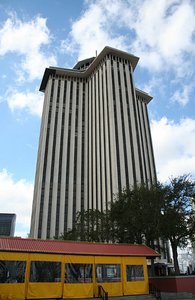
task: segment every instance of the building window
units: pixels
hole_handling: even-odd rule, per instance
[[[65,264],[65,282],[68,283],[91,283],[92,281],[92,264],[73,264],[67,263],[69,264]]]
[[[126,273],[127,281],[143,281],[144,279],[144,274],[143,265],[126,265]]]
[[[24,261],[19,261],[5,260],[1,260],[0,263],[0,283],[23,283],[25,278],[25,274],[26,262]]]
[[[61,263],[59,262],[41,261],[33,261],[31,262],[30,271],[30,282],[60,282],[61,280]]]
[[[120,282],[121,280],[121,276],[120,265],[118,264],[97,264],[96,267],[96,281],[99,282]]]

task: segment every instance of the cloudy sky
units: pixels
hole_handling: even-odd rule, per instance
[[[0,212],[17,213],[16,235],[26,237],[29,232],[33,190],[40,124],[43,100],[43,94],[38,91],[45,68],[49,66],[68,67],[72,68],[78,60],[93,56],[107,45],[139,56],[140,60],[134,74],[136,87],[144,90],[152,95],[153,99],[148,106],[158,178],[161,182],[166,181],[171,177],[190,172],[195,179],[195,7],[195,0],[85,0],[36,0],[32,1],[20,0],[0,0]]]

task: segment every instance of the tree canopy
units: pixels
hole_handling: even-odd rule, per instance
[[[110,217],[114,227],[114,234],[115,238],[118,242],[137,243],[141,244],[144,243],[151,247],[154,247],[154,241],[158,238],[160,234],[159,229],[160,231],[160,216],[162,204],[163,194],[162,190],[160,185],[154,185],[149,188],[145,185],[141,185],[136,187],[124,189],[122,192],[117,194],[115,200],[111,205],[110,212]]]
[[[60,239],[69,240],[87,241],[90,242],[108,242],[113,241],[112,236],[110,229],[110,223],[109,212],[102,212],[98,210],[94,209],[90,209],[85,211],[77,212],[76,221],[74,226],[73,229],[72,229],[65,233],[60,236]]]
[[[179,268],[177,256],[178,256],[177,249],[179,247],[185,247],[189,241],[194,239],[195,231],[195,213],[194,209],[195,193],[195,183],[191,179],[189,175],[185,175],[175,178],[171,178],[170,183],[164,186],[165,194],[162,209],[161,219],[160,236],[170,241],[172,249],[175,269],[176,274],[179,274]]]
[[[148,185],[142,184],[127,188],[115,195],[114,200],[107,211],[101,212],[97,210],[90,210],[78,212],[75,224],[72,230],[62,235],[62,239],[102,242],[131,243],[145,244],[152,248],[161,252],[159,241],[169,240],[171,244],[175,269],[175,273],[179,275],[179,269],[177,255],[177,247],[185,247],[189,239],[194,239],[195,233],[195,215],[194,211],[195,191],[195,184],[191,179],[190,175],[183,175],[175,178],[171,178],[169,183],[163,184],[158,183],[148,187]]]

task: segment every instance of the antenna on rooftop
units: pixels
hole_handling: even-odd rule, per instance
[[[97,49],[96,51],[96,58],[97,56]]]

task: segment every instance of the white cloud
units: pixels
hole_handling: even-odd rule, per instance
[[[107,45],[129,52],[140,57],[139,66],[149,70],[156,80],[156,73],[160,73],[164,87],[167,89],[165,82],[168,76],[175,80],[180,87],[178,91],[170,95],[170,99],[184,106],[190,101],[190,95],[194,88],[186,82],[194,80],[194,71],[193,67],[195,59],[195,6],[193,1],[189,0],[137,0],[133,1],[127,0],[122,1],[120,0],[96,0],[92,1],[85,1],[86,7],[82,14],[77,20],[73,22],[69,36],[66,40],[61,41],[61,50],[74,55],[78,52],[78,60],[83,59],[88,57],[95,56],[96,50],[99,52]],[[154,88],[154,83],[151,82],[150,91]]]
[[[96,50],[99,52],[107,45],[125,50],[127,47],[125,41],[125,36],[121,35],[114,35],[112,28],[113,23],[113,19],[118,16],[118,8],[124,9],[124,5],[118,1],[110,3],[110,1],[94,1],[90,2],[89,6],[80,18],[76,21],[72,23],[72,29],[68,39],[61,42],[62,50],[75,52],[77,50],[79,54],[79,59],[83,59],[91,56],[95,56]],[[109,3],[109,9],[107,8]]]
[[[21,112],[22,111],[26,111],[32,115],[36,115],[40,117],[41,117],[43,104],[43,94],[37,91],[33,92],[20,92],[15,90],[11,90],[7,92],[6,99],[11,110],[12,112],[17,111]]]
[[[0,29],[0,56],[5,55],[10,52],[17,53],[20,57],[20,63],[18,67],[25,77],[26,78],[25,74],[28,74],[29,80],[33,80],[41,77],[43,73],[44,68],[50,65],[56,65],[56,60],[55,55],[49,54],[42,50],[42,47],[51,43],[51,36],[49,30],[46,25],[46,19],[39,17],[39,16],[32,20],[28,22],[24,22],[20,20],[15,16],[12,15],[3,25]]]
[[[114,2],[110,0],[99,0],[97,1],[86,1],[87,7],[79,19],[72,23],[72,29],[68,40],[62,42],[64,49],[69,51],[78,49],[79,53],[79,59],[94,55],[96,50],[100,51],[105,45],[111,46],[132,52],[141,57],[140,64],[146,68],[158,71],[165,69],[174,68],[179,76],[185,76],[190,64],[185,62],[187,53],[191,56],[195,55],[195,42],[194,38],[195,26],[195,7],[192,1],[188,0],[147,0],[125,1],[115,0]]]
[[[134,49],[142,58],[142,64],[146,67],[159,68],[159,69],[171,66],[176,68],[185,61],[187,53],[195,55],[195,42],[194,38],[195,24],[195,8],[191,0],[182,0],[181,1],[175,0],[161,0],[157,1],[153,0],[144,0],[139,8],[138,16],[133,26],[136,33],[136,42],[132,44]],[[182,73],[185,73],[184,67],[183,69]],[[147,59],[149,53],[149,62]],[[180,71],[179,67],[178,71]]]
[[[190,95],[192,91],[194,83],[193,81],[192,83],[191,83],[187,85],[181,85],[181,86],[177,88],[179,89],[175,91],[171,99],[171,100],[180,104],[183,106],[184,106],[188,103],[190,99]]]
[[[24,178],[17,181],[14,180],[12,176],[6,169],[0,171],[0,201],[1,213],[16,213],[16,228],[15,235],[18,236],[26,237],[29,232],[30,228],[30,220],[32,204],[33,192],[33,185],[31,182],[27,182]]]
[[[153,76],[148,82],[144,83],[143,82],[143,86],[140,86],[140,90],[141,89],[147,93],[152,95],[153,91],[156,89],[158,89],[158,92],[163,92],[164,88],[164,84],[162,78],[160,77]]]
[[[184,119],[177,123],[171,121],[164,117],[159,121],[153,120],[151,123],[151,127],[154,149],[154,153],[156,162],[158,179],[161,181],[165,181],[172,176],[177,176],[189,173],[193,174],[195,177],[195,142],[194,144],[195,136],[195,120],[191,119]]]

